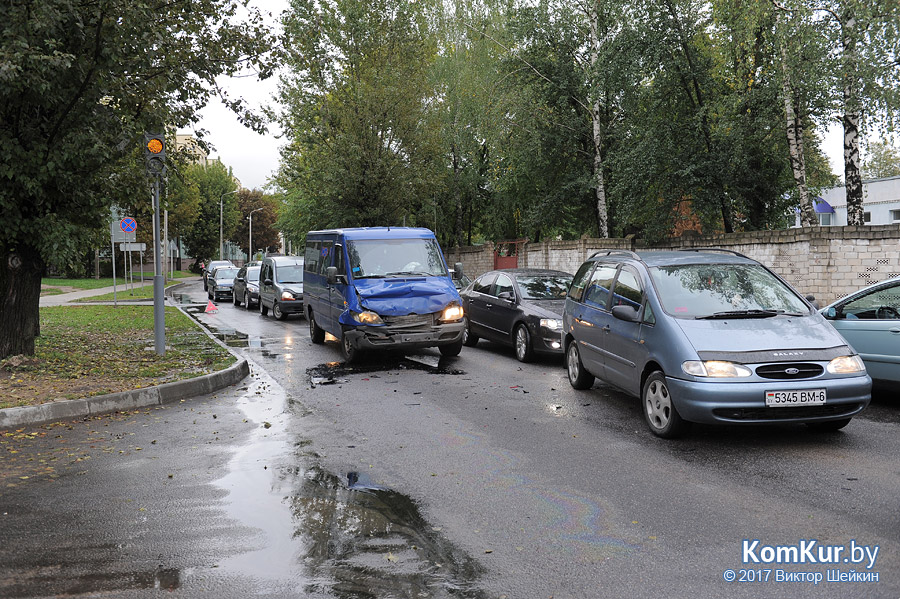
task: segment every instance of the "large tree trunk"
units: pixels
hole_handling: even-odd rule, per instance
[[[819,225],[810,196],[807,183],[803,129],[800,115],[794,104],[794,97],[786,51],[783,46],[781,50],[782,55],[783,89],[788,146],[790,162],[799,197],[801,226],[807,227]]]
[[[843,91],[844,113],[843,117],[844,139],[844,167],[848,225],[864,226],[864,217],[862,183],[860,169],[859,138],[859,129],[860,111],[858,77],[858,58],[856,53],[857,35],[857,24],[853,8],[848,2],[841,16],[841,30],[843,59],[842,63],[844,84]]]
[[[14,250],[4,250],[0,256],[0,360],[15,355],[35,355],[35,339],[40,333],[39,306],[41,278],[44,268],[44,263],[37,249],[29,246],[20,246]]]

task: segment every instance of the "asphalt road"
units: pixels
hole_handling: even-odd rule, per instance
[[[570,389],[560,358],[520,365],[508,349],[483,342],[448,360],[430,350],[407,356],[379,353],[353,368],[344,368],[336,342],[312,346],[303,318],[279,322],[222,302],[217,313],[197,317],[252,362],[252,377],[235,389],[160,409],[7,434],[0,473],[0,597],[69,596],[154,596],[161,589],[186,597],[507,597],[511,598],[678,597],[900,597],[900,438],[900,401],[885,396],[841,432],[814,435],[802,427],[697,427],[688,438],[672,442],[654,438],[645,428],[635,400],[600,385],[582,393]],[[198,282],[180,299],[199,312],[207,301]],[[807,563],[762,563],[767,557],[794,553]],[[828,581],[861,573],[875,582]],[[819,563],[835,553],[831,546],[842,548],[836,563]]]

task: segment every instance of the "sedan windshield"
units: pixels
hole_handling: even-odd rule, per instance
[[[385,278],[415,276],[448,276],[437,242],[433,239],[411,238],[407,239],[356,240],[348,242],[348,249],[352,278]]]
[[[245,280],[249,282],[258,282],[260,272],[260,268],[256,267],[257,268],[251,268],[246,271]]]
[[[542,300],[565,299],[568,288],[572,280],[572,276],[548,275],[539,275],[537,276],[518,276],[517,280],[522,293],[525,300]]]
[[[651,268],[651,274],[663,308],[670,314],[683,318],[713,319],[718,318],[767,318],[781,314],[806,315],[810,313],[809,307],[797,294],[763,267],[753,264],[693,264]]]
[[[237,268],[226,268],[220,267],[215,271],[214,276],[216,280],[221,280],[234,279],[237,274],[238,270]]]

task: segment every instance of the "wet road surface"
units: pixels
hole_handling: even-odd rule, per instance
[[[281,322],[220,302],[218,314],[200,314],[207,302],[198,284],[180,299],[223,340],[252,361],[252,377],[235,389],[157,410],[40,429],[35,437],[14,439],[18,453],[4,456],[0,486],[0,596],[147,596],[166,588],[184,596],[359,597],[793,597],[898,596],[900,532],[896,519],[900,482],[897,404],[885,397],[843,432],[813,436],[802,427],[698,427],[689,438],[675,442],[658,440],[646,431],[635,401],[601,385],[582,393],[570,389],[560,360],[520,365],[509,350],[483,342],[450,360],[435,352],[371,355],[358,366],[343,366],[337,344],[312,345],[302,317]],[[831,545],[878,545],[878,583],[775,582],[776,569],[792,572],[867,571],[864,564],[741,564],[741,545],[745,538],[773,546],[812,538]],[[768,582],[725,581],[726,570],[771,569]]]

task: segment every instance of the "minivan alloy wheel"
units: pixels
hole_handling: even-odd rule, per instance
[[[576,389],[583,390],[588,389],[594,384],[594,376],[585,370],[581,360],[577,345],[577,341],[572,340],[567,347],[566,356],[567,373],[571,386]]]
[[[645,419],[650,429],[655,435],[665,438],[673,438],[681,435],[689,427],[689,423],[683,420],[676,409],[666,383],[665,376],[661,371],[655,371],[645,381],[642,397]]]

